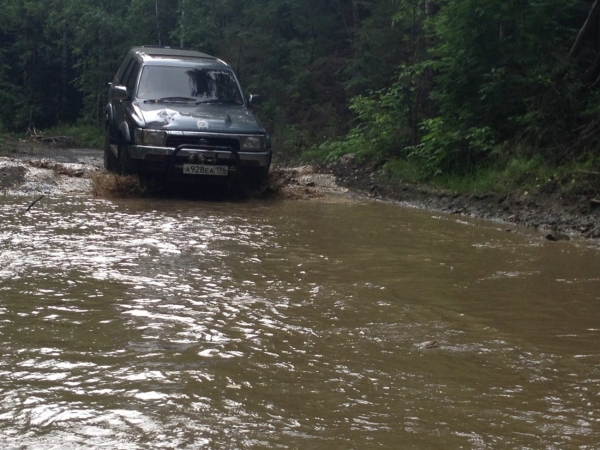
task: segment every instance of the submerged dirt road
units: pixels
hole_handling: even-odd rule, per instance
[[[247,195],[252,197],[299,200],[324,199],[339,201],[374,200],[398,202],[402,205],[503,222],[507,224],[506,231],[515,230],[509,223],[540,229],[549,240],[563,240],[573,236],[600,238],[600,175],[593,172],[579,174],[568,180],[550,180],[534,192],[466,194],[436,190],[426,187],[407,184],[401,185],[390,183],[377,170],[359,165],[351,158],[342,158],[338,163],[317,169],[311,166],[287,167],[273,166],[268,187],[258,192],[242,192],[242,198]],[[107,175],[102,166],[102,151],[94,149],[71,149],[22,143],[0,156],[0,193],[7,195],[30,196],[72,194],[86,194],[98,196],[120,196],[119,189],[128,197],[139,192],[136,180],[119,180],[111,175]]]
[[[130,195],[140,193],[135,181],[118,180],[112,175],[107,174],[103,168],[103,158],[102,151],[93,149],[69,149],[46,146],[25,146],[0,157],[0,191],[5,195],[23,196],[73,194],[105,195],[120,196],[119,187],[106,185],[120,184],[129,190],[121,194]],[[337,185],[334,175],[318,173],[310,165],[291,168],[273,167],[269,186],[259,192],[247,193],[253,196],[299,200],[303,200],[328,197],[337,197],[341,200],[354,198],[349,189]]]

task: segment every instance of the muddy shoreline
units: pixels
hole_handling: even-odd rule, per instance
[[[600,239],[600,174],[593,172],[575,174],[572,178],[563,180],[550,180],[532,192],[517,191],[506,194],[495,193],[471,194],[444,191],[425,186],[390,181],[380,169],[358,164],[353,157],[345,157],[335,163],[319,167],[309,166],[273,166],[268,187],[258,197],[303,200],[327,197],[334,197],[350,201],[354,199],[365,198],[395,202],[408,206],[454,214],[503,222],[507,224],[507,231],[511,231],[510,223],[540,229],[550,239],[568,239],[570,235],[594,239]],[[7,195],[91,194],[94,187],[94,178],[104,173],[102,166],[102,151],[94,149],[73,149],[28,143],[20,143],[0,153],[0,193]]]
[[[584,172],[573,174],[570,178],[559,180],[549,180],[535,189],[501,193],[492,192],[477,194],[469,194],[445,191],[415,184],[393,182],[384,174],[383,170],[359,164],[351,157],[346,157],[337,162],[320,167],[320,171],[334,175],[339,185],[360,193],[371,198],[397,202],[415,207],[513,224],[539,229],[544,232],[549,240],[569,240],[569,235],[595,239],[600,238],[600,173],[592,172]]]
[[[3,149],[0,153],[0,193],[4,195],[26,196],[31,195],[54,195],[84,193],[91,192],[92,184],[92,174],[102,172],[102,152],[94,149],[73,149],[37,144],[20,143],[16,145],[12,145],[9,149]]]

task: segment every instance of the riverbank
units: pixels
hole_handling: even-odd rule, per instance
[[[517,189],[508,193],[489,192],[473,194],[437,189],[430,186],[396,181],[387,176],[383,170],[359,163],[350,154],[334,163],[321,166],[320,171],[334,175],[339,185],[373,198],[400,202],[422,208],[521,225],[546,230],[548,239],[567,239],[569,234],[596,239],[600,238],[600,172],[581,171],[559,180],[555,179],[547,181],[535,188]]]

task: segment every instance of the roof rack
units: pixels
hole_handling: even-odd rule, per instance
[[[172,57],[176,58],[181,57],[199,58],[204,59],[217,60],[217,58],[213,56],[199,51],[175,47],[150,45],[133,46],[131,49],[139,53],[143,53],[150,57],[154,57],[156,58],[161,57],[165,58]]]
[[[161,49],[174,50],[192,51],[196,51],[188,48],[178,47],[167,46],[153,45],[143,45],[138,47],[147,48]]]

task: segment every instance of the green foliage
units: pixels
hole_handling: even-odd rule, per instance
[[[314,158],[327,161],[333,161],[348,153],[353,153],[360,159],[384,160],[392,153],[394,141],[397,131],[393,113],[385,110],[380,99],[359,96],[353,99],[350,108],[357,113],[359,124],[352,128],[343,139],[330,139],[304,153],[304,157],[309,159]]]
[[[393,83],[390,87],[364,96],[360,95],[351,99],[349,108],[354,114],[354,127],[341,139],[330,139],[319,146],[319,154],[330,154],[325,158],[332,160],[346,153],[354,153],[360,158],[384,161],[397,156],[406,156],[411,150],[410,145],[417,140],[417,125],[419,118],[423,116],[423,106],[420,102],[427,87],[423,80],[435,66],[434,62],[426,61],[411,66],[401,65]]]
[[[61,124],[78,124],[63,134],[81,134],[82,142],[100,142],[94,130],[103,122],[108,82],[114,74],[127,48],[133,45],[156,44],[187,47],[211,53],[229,62],[238,74],[246,92],[262,95],[263,103],[257,113],[273,133],[275,153],[285,153],[282,159],[300,157],[334,160],[347,153],[386,165],[388,171],[414,180],[466,178],[483,179],[491,166],[511,171],[508,161],[542,160],[548,166],[574,161],[597,161],[600,142],[600,83],[591,69],[599,52],[596,28],[585,41],[578,59],[566,58],[577,33],[586,18],[591,3],[572,0],[429,0],[425,11],[423,0],[273,0],[200,2],[188,0],[5,0],[0,11],[0,123],[8,130],[22,132],[32,125],[44,129]]]
[[[563,69],[559,56],[567,54],[576,32],[571,26],[573,17],[577,13],[575,0],[556,0],[542,1],[462,0],[448,3],[431,22],[431,31],[437,39],[431,50],[432,56],[439,61],[439,71],[436,77],[436,85],[431,95],[439,107],[439,112],[445,120],[463,129],[473,127],[489,127],[501,136],[509,138],[522,128],[517,119],[525,116],[540,107],[539,98],[552,89],[558,80],[557,73]]]
[[[533,192],[550,182],[569,179],[576,173],[586,170],[596,170],[598,166],[590,160],[582,163],[573,163],[557,167],[545,161],[541,154],[531,158],[513,157],[504,162],[497,161],[489,165],[479,166],[467,174],[459,174],[453,173],[439,174],[432,178],[426,168],[418,161],[414,159],[407,160],[402,158],[392,160],[385,164],[384,169],[390,180],[395,181],[417,183],[425,182],[439,189],[455,192],[470,193],[508,193],[516,190]],[[527,153],[526,149],[522,149],[522,153]]]
[[[321,145],[314,145],[308,148],[302,149],[300,160],[313,163],[325,163],[334,162],[347,153],[352,153],[352,148],[348,146],[345,142],[338,140],[332,140],[319,144]]]
[[[412,183],[419,183],[427,180],[428,176],[427,172],[417,160],[408,160],[400,157],[389,161],[384,166],[384,171],[389,178],[393,180]]]
[[[583,72],[576,63],[565,58],[587,13],[587,7],[574,0],[458,0],[450,2],[428,2],[438,9],[425,16],[418,1],[397,0],[393,17],[395,32],[400,31],[403,55],[396,74],[385,87],[355,96],[349,103],[354,119],[353,126],[343,138],[326,142],[318,151],[332,159],[346,151],[379,161],[394,160],[404,161],[392,170],[403,172],[408,165],[419,169],[410,171],[411,177],[435,179],[457,176],[467,178],[512,158],[530,158],[537,155],[552,165],[570,158],[585,159],[600,143],[600,111],[597,106],[600,95],[596,86],[586,86]],[[581,61],[591,62],[589,46],[597,43],[589,41]],[[592,55],[599,50],[593,46]]]
[[[468,175],[449,174],[437,177],[432,181],[433,185],[439,188],[460,192],[484,193],[489,192],[502,192],[506,193],[518,190],[531,192],[542,187],[549,182],[566,179],[581,170],[585,169],[585,164],[573,163],[559,167],[549,164],[540,154],[532,158],[513,157],[503,164],[497,164],[481,167]]]
[[[424,168],[431,176],[435,176],[446,173],[468,173],[476,163],[484,159],[497,148],[493,130],[488,127],[472,127],[463,131],[454,127],[449,127],[440,117],[426,120],[422,124],[423,135],[420,144],[408,148],[408,157],[418,159]]]

